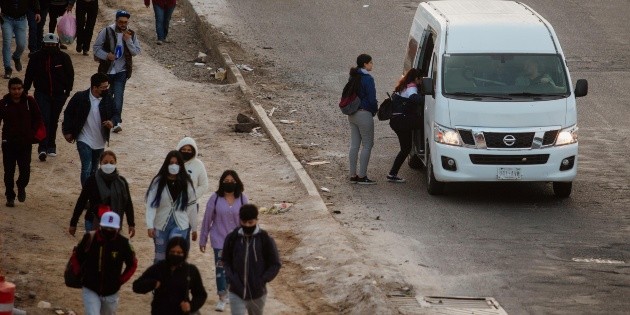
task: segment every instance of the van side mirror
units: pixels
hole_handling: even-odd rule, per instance
[[[576,83],[575,92],[575,97],[579,97],[586,96],[588,92],[588,83],[586,79],[578,79]]]
[[[423,77],[422,79],[421,94],[424,95],[430,95],[434,96],[433,79],[428,77]]]

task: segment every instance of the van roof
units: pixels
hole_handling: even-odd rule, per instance
[[[482,53],[486,52],[501,53],[559,53],[554,43],[552,27],[546,20],[526,5],[513,1],[484,0],[472,1],[450,0],[448,1],[431,1],[427,3],[442,15],[447,25],[446,53]]]

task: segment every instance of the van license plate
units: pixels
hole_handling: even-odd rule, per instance
[[[521,169],[519,168],[498,168],[498,179],[501,180],[518,180],[522,178]]]

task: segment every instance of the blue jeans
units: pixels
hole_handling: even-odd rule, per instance
[[[8,16],[4,15],[4,22],[1,27],[2,31],[3,45],[2,49],[3,61],[5,71],[9,71],[12,69],[11,64],[11,59],[19,59],[24,51],[26,46],[26,40],[27,20],[26,15],[15,19]],[[15,36],[16,42],[16,49],[12,56],[11,54],[11,43],[13,36]]]
[[[217,292],[220,297],[226,296],[228,292],[227,291],[227,280],[224,269],[223,264],[221,260],[222,256],[222,249],[213,248],[214,254],[215,268],[216,274],[216,278]]]
[[[244,300],[234,293],[230,292],[229,297],[231,313],[233,315],[246,315],[244,314],[253,315],[262,315],[264,309],[266,298],[266,294],[261,297],[257,299],[251,300]]]
[[[85,315],[115,315],[116,313],[119,301],[119,291],[113,294],[108,296],[100,296],[95,292],[83,286],[82,290],[82,294],[85,312]]]
[[[99,164],[99,159],[104,149],[93,149],[85,143],[77,140],[77,148],[81,162],[81,177],[80,175],[81,183],[82,188],[88,177],[94,174],[98,168]]]
[[[127,77],[126,78],[127,73],[125,71],[114,74],[108,74],[109,79],[110,89],[114,99],[114,103],[120,115],[120,121],[113,121],[114,125],[122,122],[122,113],[124,93]]]
[[[39,143],[38,152],[45,152],[49,153],[56,150],[56,136],[58,127],[58,123],[61,112],[67,98],[65,94],[62,92],[52,96],[45,94],[38,90],[35,90],[34,96],[40,108],[46,129],[47,134],[46,138]]]
[[[164,8],[157,5],[153,4],[153,8],[154,10],[156,27],[157,39],[162,41],[166,39],[168,33],[170,21],[172,14],[176,6],[169,8]]]
[[[155,254],[154,263],[165,259],[167,246],[168,242],[171,238],[179,236],[187,240],[188,232],[189,228],[183,230],[178,227],[172,214],[168,220],[166,227],[162,231],[156,227],[155,232],[154,244],[155,246]]]
[[[85,229],[86,233],[88,233],[95,230],[94,223],[95,222],[88,220],[86,220],[84,221],[85,225]]]

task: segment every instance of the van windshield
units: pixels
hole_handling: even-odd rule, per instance
[[[517,100],[522,99],[540,98],[551,99],[568,97],[570,93],[567,82],[567,76],[561,56],[552,54],[445,54],[443,59],[442,76],[443,95],[455,98],[466,99],[486,97],[498,100],[507,99]]]

